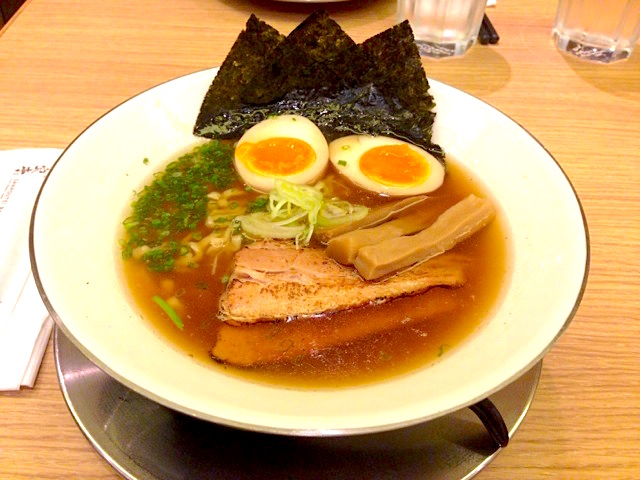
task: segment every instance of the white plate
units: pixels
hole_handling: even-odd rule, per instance
[[[317,391],[280,388],[252,383],[199,364],[158,336],[141,315],[123,287],[118,268],[119,252],[115,236],[133,191],[171,156],[195,141],[191,130],[204,95],[215,73],[215,68],[179,78],[142,93],[104,115],[79,136],[64,152],[45,182],[34,211],[31,236],[32,265],[43,299],[60,328],[91,360],[128,387],[164,405],[206,420],[248,429],[302,435],[324,435],[371,432],[414,424],[459,409],[489,395],[529,369],[549,350],[575,314],[586,283],[589,256],[586,224],[579,201],[568,179],[549,153],[527,132],[499,111],[471,96],[436,81],[430,81],[438,112],[433,139],[469,168],[491,190],[511,228],[514,258],[512,280],[496,313],[476,334],[438,363],[388,381],[366,386]],[[151,167],[142,163],[144,157],[151,159]]]

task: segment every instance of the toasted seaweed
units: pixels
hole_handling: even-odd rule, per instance
[[[362,43],[362,48],[371,60],[374,67],[369,73],[371,79],[377,86],[386,98],[397,99],[397,104],[412,113],[416,129],[422,131],[430,143],[433,122],[435,117],[433,110],[435,103],[429,92],[429,84],[421,62],[420,57],[409,22],[405,21],[374,36]]]
[[[294,90],[326,88],[334,90],[355,83],[358,75],[369,68],[365,54],[357,45],[325,11],[318,10],[313,13],[292,31],[277,47],[273,53],[271,62],[249,82],[242,95],[242,100],[248,104],[264,104],[280,100],[287,93]]]
[[[221,112],[232,110],[242,106],[241,95],[249,82],[265,68],[266,63],[276,48],[285,38],[275,29],[252,14],[247,21],[245,29],[240,33],[220,68],[205,96],[197,118],[194,131],[197,132],[213,122],[213,118]]]
[[[404,105],[417,108],[430,109],[435,106],[433,98],[429,93],[429,84],[421,62],[419,52],[409,22],[406,20],[401,23],[382,32],[370,38],[361,44],[362,49],[372,62],[373,68],[369,73],[368,80],[376,83],[386,95],[397,96]]]
[[[212,138],[238,138],[243,134],[248,125],[254,125],[272,115],[301,114],[316,124],[329,142],[344,135],[357,134],[384,135],[404,140],[424,148],[441,161],[445,158],[441,147],[432,143],[416,120],[416,115],[411,111],[390,104],[373,83],[360,87],[345,88],[339,91],[324,89],[296,90],[288,93],[279,101],[264,105],[250,105],[232,110],[223,111],[211,118],[212,122],[200,130],[199,135]]]
[[[323,11],[315,11],[283,40],[273,41],[274,35],[266,35],[270,43],[268,57],[243,70],[233,102],[226,99],[215,102],[221,93],[211,91],[217,88],[215,78],[203,103],[194,131],[196,135],[214,138],[238,138],[250,127],[272,115],[296,113],[304,116],[316,123],[328,140],[349,134],[385,135],[405,140],[428,150],[442,162],[445,156],[441,148],[431,143],[431,132],[435,115],[433,111],[434,103],[410,26],[406,21],[375,36],[358,45]],[[219,77],[227,63],[228,58],[220,69]],[[233,78],[229,73],[225,73],[225,78]]]

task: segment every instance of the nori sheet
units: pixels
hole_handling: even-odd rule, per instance
[[[248,83],[242,94],[242,100],[247,104],[257,104],[261,105],[279,100],[289,92],[299,90],[326,88],[334,90],[353,85],[362,73],[369,69],[370,65],[365,54],[358,46],[325,11],[315,11],[299,25],[277,46],[268,65]]]
[[[374,64],[374,68],[369,72],[370,80],[378,87],[385,98],[392,99],[392,105],[411,112],[414,123],[413,128],[417,131],[423,131],[430,142],[435,113],[433,111],[435,104],[433,97],[428,92],[429,86],[409,22],[405,21],[374,36],[362,43],[361,47]]]
[[[245,90],[248,83],[265,68],[269,58],[277,47],[286,38],[275,29],[252,14],[247,21],[245,29],[239,35],[221,66],[206,94],[201,107],[196,123],[195,132],[211,121],[210,114],[214,112],[237,109],[242,106],[241,93]]]
[[[316,123],[328,140],[349,134],[385,135],[402,139],[426,149],[443,162],[444,156],[441,148],[430,141],[434,116],[434,103],[409,23],[405,21],[357,45],[325,11],[315,11],[283,40],[252,15],[211,85],[203,103],[194,130],[196,135],[212,138],[228,139],[239,138],[245,130],[271,115],[295,113],[305,116]],[[249,57],[247,39],[262,36],[250,33],[250,21],[252,33],[260,25],[260,32],[268,32],[264,37],[268,44],[262,46],[260,58]],[[235,63],[242,52],[246,52],[240,73],[227,72],[230,56]],[[223,74],[223,81],[216,81]]]

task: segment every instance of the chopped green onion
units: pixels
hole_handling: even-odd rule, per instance
[[[177,234],[189,230],[195,230],[199,222],[207,216],[208,193],[211,187],[219,190],[229,187],[238,179],[233,164],[233,153],[231,148],[217,141],[212,141],[200,145],[169,164],[164,171],[155,173],[153,181],[136,194],[131,206],[133,213],[123,221],[126,231],[125,243],[121,245],[123,258],[131,258],[131,252],[136,248],[142,246],[150,247],[154,252],[143,257],[150,271],[171,271],[174,267],[176,257],[187,252],[174,240],[168,240]]]
[[[184,325],[181,319],[174,309],[163,299],[159,296],[156,295],[151,298],[165,313],[181,331],[182,329],[183,331]]]
[[[379,350],[379,359],[383,361],[389,361],[392,357],[392,355],[385,351],[381,350],[380,352]]]
[[[345,166],[347,165],[347,161],[345,160],[338,160],[337,164],[341,166]]]
[[[261,211],[266,211],[269,203],[269,199],[265,196],[261,196],[252,201],[249,202],[246,209],[246,213],[251,213]]]

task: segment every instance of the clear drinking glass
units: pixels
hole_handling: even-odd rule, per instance
[[[553,29],[553,36],[557,46],[561,50],[583,59],[607,63],[627,58],[630,56],[640,36],[640,0],[560,0]]]
[[[487,0],[398,0],[397,9],[398,22],[408,19],[413,30],[417,45],[422,55],[438,58],[464,54],[467,50],[476,40],[481,24]]]

